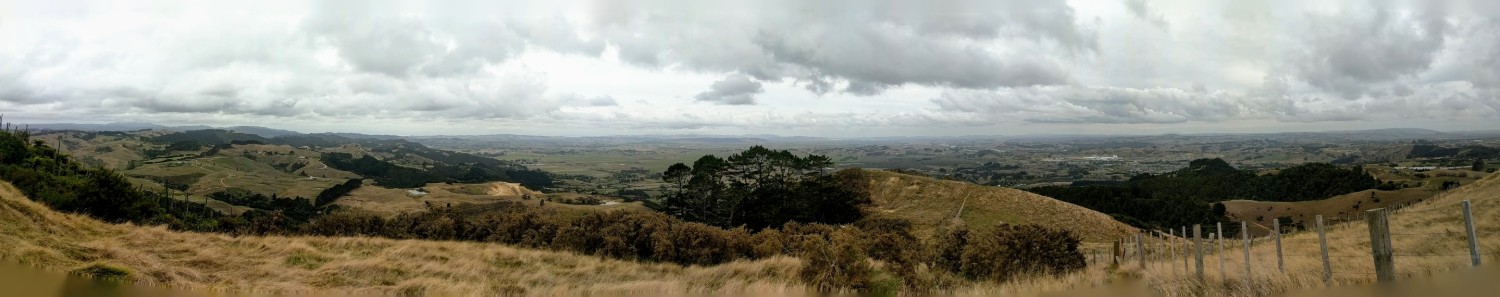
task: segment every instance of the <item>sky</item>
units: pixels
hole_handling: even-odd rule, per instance
[[[146,122],[169,125],[260,126],[300,131],[414,135],[517,134],[571,136],[659,134],[767,135],[840,137],[1079,134],[1227,133],[1408,128],[1485,131],[1500,128],[1500,0],[1420,1],[1344,0],[1288,1],[1119,0],[1103,1],[835,1],[216,1],[28,1],[0,0],[0,111],[11,122],[54,123]]]

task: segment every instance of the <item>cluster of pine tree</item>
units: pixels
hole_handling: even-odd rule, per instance
[[[672,165],[662,174],[662,178],[671,185],[662,202],[664,212],[682,219],[727,228],[743,226],[756,230],[792,222],[840,224],[853,222],[861,217],[859,206],[869,202],[865,179],[857,168],[831,173],[834,164],[828,157],[817,155],[799,157],[785,150],[773,150],[760,146],[755,146],[725,158],[708,155],[701,157],[690,166],[680,163]]]

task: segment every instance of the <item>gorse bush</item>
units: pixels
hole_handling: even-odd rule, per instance
[[[834,230],[822,237],[817,234],[799,235],[799,249],[796,255],[805,261],[799,272],[800,278],[805,282],[822,290],[828,290],[844,288],[859,289],[869,289],[874,271],[869,262],[866,247],[861,242],[862,233],[857,229],[845,227]]]
[[[1003,282],[1028,274],[1058,275],[1083,269],[1086,265],[1084,256],[1078,251],[1079,239],[1068,231],[1052,229],[1034,225],[999,225],[985,230],[964,234],[964,244],[958,260],[958,272],[968,278]]]
[[[340,211],[320,217],[303,226],[303,233],[331,236],[376,236],[403,239],[459,240],[503,243],[521,246],[574,252],[626,260],[656,261],[692,265],[711,265],[741,259],[760,258],[783,254],[781,234],[772,228],[753,234],[742,228],[727,230],[699,223],[685,222],[660,213],[624,211],[592,213],[569,220],[559,219],[554,215],[519,202],[499,202],[485,205],[462,205],[451,207],[434,207],[427,212],[402,214],[386,220],[375,214],[353,211]]]

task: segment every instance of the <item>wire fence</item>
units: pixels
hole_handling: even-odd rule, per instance
[[[1380,281],[1394,280],[1396,259],[1432,259],[1427,261],[1463,261],[1472,266],[1480,266],[1483,258],[1500,258],[1500,251],[1483,251],[1478,239],[1485,236],[1500,236],[1494,229],[1476,230],[1471,201],[1465,200],[1456,205],[1435,205],[1424,203],[1399,204],[1358,214],[1341,214],[1331,219],[1318,215],[1312,223],[1285,229],[1280,219],[1273,219],[1270,227],[1245,221],[1179,227],[1171,230],[1153,230],[1117,240],[1110,245],[1088,250],[1090,263],[1125,265],[1137,262],[1143,268],[1159,268],[1158,273],[1183,274],[1196,273],[1201,279],[1207,270],[1216,270],[1221,278],[1230,270],[1241,270],[1248,282],[1256,263],[1275,260],[1275,273],[1287,273],[1286,258],[1300,259],[1296,269],[1308,269],[1308,262],[1316,263],[1327,284],[1336,276],[1370,277]],[[1438,217],[1426,216],[1414,221],[1412,215],[1396,216],[1392,214],[1436,213],[1444,213]],[[1343,231],[1341,236],[1330,236],[1329,231],[1364,229],[1368,231]],[[1349,236],[1348,233],[1363,234],[1369,232],[1369,236]],[[1397,249],[1393,242],[1407,243]],[[1459,249],[1453,247],[1461,244],[1465,247]]]

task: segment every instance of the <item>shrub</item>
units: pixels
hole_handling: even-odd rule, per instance
[[[985,231],[967,235],[968,241],[960,258],[961,275],[974,279],[983,279],[1001,282],[1008,281],[1022,275],[1034,274],[1057,275],[1085,268],[1085,258],[1078,250],[1079,239],[1068,231],[1051,229],[1035,225],[1001,225]]]
[[[751,258],[763,258],[772,256],[783,253],[786,248],[785,237],[782,232],[776,229],[772,229],[768,228],[760,231],[751,236],[749,240],[751,247]]]
[[[314,219],[302,227],[302,233],[329,236],[380,236],[385,234],[386,220],[376,214],[357,211],[336,211]]]
[[[954,224],[956,225],[941,227],[933,233],[935,237],[932,245],[933,257],[932,261],[934,267],[953,272],[961,271],[962,258],[965,248],[968,244],[968,238],[969,232],[966,226],[961,224]]]
[[[871,277],[874,273],[860,242],[861,232],[853,228],[840,228],[825,240],[812,236],[803,237],[803,249],[799,255],[805,262],[799,272],[799,277],[808,284],[821,290],[832,290],[846,288],[859,290],[869,288],[871,284]]]

